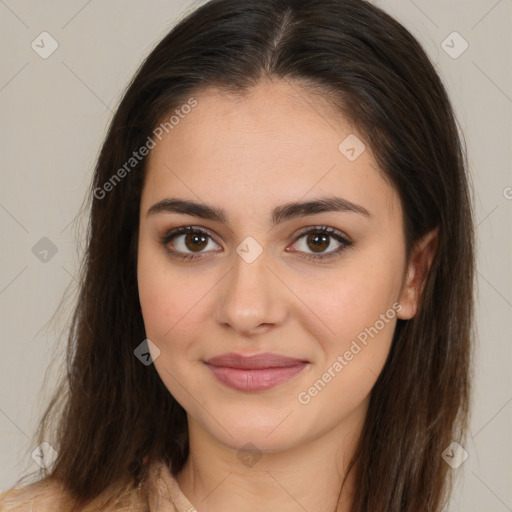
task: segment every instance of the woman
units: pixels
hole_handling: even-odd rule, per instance
[[[48,441],[59,454],[40,482],[5,492],[0,501],[3,510],[176,510],[180,511],[265,510],[437,512],[450,496],[452,470],[441,456],[452,441],[464,444],[469,396],[470,333],[472,321],[473,229],[465,162],[452,109],[443,86],[427,56],[408,31],[378,8],[360,0],[212,0],[181,21],[148,56],[130,85],[114,117],[97,164],[93,182],[89,240],[79,300],[69,338],[69,376],[43,416],[38,442]],[[59,426],[50,442],[49,425],[55,417]]]

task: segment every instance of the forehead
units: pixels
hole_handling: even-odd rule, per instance
[[[164,136],[150,152],[143,201],[157,201],[166,196],[182,196],[245,209],[270,203],[281,204],[312,196],[339,194],[351,201],[371,203],[392,209],[396,203],[396,195],[378,167],[368,145],[356,159],[351,161],[339,147],[345,140],[361,142],[360,151],[364,140],[331,104],[319,94],[312,94],[297,84],[281,81],[264,81],[241,95],[210,88],[201,90],[193,95],[198,104],[186,114]]]

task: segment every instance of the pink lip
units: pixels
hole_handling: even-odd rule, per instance
[[[232,388],[241,391],[259,391],[271,388],[290,379],[306,367],[310,362],[269,353],[263,353],[250,356],[244,356],[234,353],[229,353],[209,359],[205,363],[219,381]]]

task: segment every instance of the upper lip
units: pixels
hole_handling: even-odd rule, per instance
[[[260,369],[278,367],[288,367],[306,363],[309,361],[284,356],[271,353],[261,353],[249,356],[235,353],[226,353],[207,360],[206,363],[210,365],[217,366],[241,369]]]

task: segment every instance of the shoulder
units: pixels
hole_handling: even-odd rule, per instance
[[[60,509],[60,505],[65,498],[65,494],[62,486],[55,482],[47,480],[46,479],[20,487],[14,487],[0,494],[0,512],[8,511],[31,512],[37,512],[52,511]]]
[[[123,512],[142,512],[162,510],[196,511],[181,491],[177,481],[170,471],[169,466],[162,461],[157,461],[149,465],[148,478],[144,485],[135,487],[130,479],[117,482],[84,506],[79,508],[81,512]],[[0,512],[75,512],[77,509],[69,492],[62,482],[48,478],[20,487],[14,487],[0,494]]]
[[[20,487],[14,487],[0,494],[0,512],[10,511],[15,512],[69,512],[76,510],[69,492],[58,482],[46,480],[43,480]],[[134,487],[130,489],[124,488],[124,492],[118,492],[116,498],[111,501],[103,494],[81,509],[82,512],[98,512],[101,508],[102,512],[140,511],[147,510],[139,492]]]

